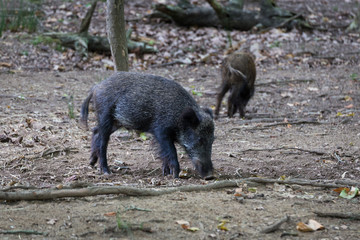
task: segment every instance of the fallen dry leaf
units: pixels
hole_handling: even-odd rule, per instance
[[[183,220],[179,220],[175,222],[180,225],[181,225],[182,228],[187,230],[190,226],[190,223],[187,221]]]
[[[351,97],[347,95],[347,96],[344,97],[344,100],[347,101],[352,101],[352,98]]]
[[[320,230],[324,229],[324,226],[322,225],[318,222],[316,220],[310,219],[308,224],[312,229],[316,230]]]
[[[299,222],[296,227],[298,231],[305,232],[312,232],[317,230],[321,230],[325,227],[318,222],[312,219],[310,219],[308,224],[302,223],[304,222]]]
[[[111,217],[112,216],[116,216],[116,212],[107,212],[109,213],[105,213],[104,216]]]
[[[13,65],[11,63],[1,62],[0,63],[0,67],[5,67],[9,68]]]
[[[340,187],[332,190],[340,194],[344,189],[347,193],[348,192],[351,190],[349,188],[345,187]]]
[[[190,178],[190,174],[188,170],[184,169],[182,170],[181,170],[179,174],[179,178],[185,179]]]
[[[55,223],[59,220],[55,219],[48,219],[48,221],[46,223],[49,225],[55,225]]]
[[[200,230],[200,229],[196,227],[192,227],[187,229],[185,229],[192,232],[196,232],[196,231]]]
[[[217,228],[224,231],[228,231],[228,228],[224,225],[230,221],[226,220],[222,219],[224,220],[221,220],[221,223],[217,225]]]
[[[242,188],[236,188],[235,191],[234,196],[239,197],[243,195],[244,193]]]

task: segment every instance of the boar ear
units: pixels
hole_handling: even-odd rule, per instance
[[[209,114],[212,119],[214,118],[213,112],[211,108],[204,108],[202,109],[206,112],[205,113]]]
[[[184,126],[188,126],[192,128],[196,128],[199,125],[200,121],[200,120],[195,111],[191,108],[188,108],[184,110],[182,114],[182,118]]]

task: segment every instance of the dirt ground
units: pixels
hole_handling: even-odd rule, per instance
[[[42,201],[0,201],[0,235],[0,239],[280,239],[358,239],[360,221],[338,218],[318,217],[313,211],[351,213],[358,213],[359,197],[349,200],[340,198],[333,188],[327,188],[290,184],[286,185],[245,183],[240,180],[250,177],[261,177],[275,179],[301,179],[334,182],[338,180],[360,181],[360,137],[359,82],[360,68],[358,54],[359,34],[340,35],[329,35],[326,41],[320,41],[310,34],[295,33],[303,37],[296,43],[283,38],[279,39],[282,51],[280,56],[257,59],[257,74],[255,95],[248,103],[246,119],[226,118],[226,101],[223,102],[220,118],[215,121],[215,137],[212,159],[216,172],[216,180],[203,181],[193,169],[188,157],[182,149],[178,147],[179,162],[186,176],[179,179],[161,176],[161,166],[151,134],[144,139],[137,133],[123,129],[116,132],[111,136],[108,152],[108,161],[113,174],[109,176],[100,175],[98,170],[89,167],[91,132],[81,128],[78,123],[80,105],[93,85],[110,76],[112,72],[99,69],[95,70],[59,72],[55,71],[38,72],[32,71],[0,71],[0,191],[13,187],[12,191],[27,191],[18,187],[35,187],[45,189],[63,186],[93,185],[98,186],[125,186],[162,189],[169,187],[192,185],[204,185],[223,180],[238,180],[240,186],[201,192],[179,192],[153,197],[137,197],[121,195],[105,195],[77,198],[64,198]],[[163,76],[177,81],[191,93],[200,105],[214,108],[217,89],[220,83],[219,64],[178,65],[156,68],[147,68],[144,72]],[[313,218],[326,228],[313,232],[302,232],[295,230],[298,222],[307,222]],[[268,234],[260,233],[264,228],[286,216],[291,218],[276,231]],[[119,222],[134,226],[141,224],[151,232],[117,228]],[[43,235],[21,233],[10,235],[1,232],[11,230],[35,231]],[[187,221],[198,231],[185,230],[178,223],[179,219]],[[94,113],[90,111],[89,124],[95,126]],[[241,188],[243,197],[237,197],[233,194]],[[20,64],[26,58],[10,56],[8,59],[19,59]],[[221,222],[225,223],[226,230],[218,229]],[[132,65],[131,71],[141,71],[136,66]],[[295,56],[290,59],[283,57],[289,53]],[[329,10],[325,15],[330,18],[333,10]],[[271,49],[270,54],[276,55],[277,50]],[[316,9],[315,3],[309,3],[312,9]],[[1,53],[7,53],[5,48],[0,48]],[[41,64],[49,63],[45,59]]]
[[[152,233],[132,231],[134,239],[230,239],[243,238],[270,239],[277,238],[284,232],[296,232],[296,223],[314,218],[323,224],[327,229],[313,233],[298,233],[297,237],[287,238],[316,239],[349,239],[358,236],[359,223],[355,221],[315,217],[313,210],[348,212],[358,209],[359,197],[352,200],[341,199],[329,189],[289,185],[285,187],[271,185],[257,185],[256,197],[239,202],[233,195],[234,188],[195,193],[177,193],[155,197],[100,196],[76,199],[72,198],[49,201],[13,202],[2,202],[0,224],[2,230],[34,230],[47,233],[47,237],[31,235],[31,239],[54,238],[62,239],[75,238],[99,239],[118,238],[130,238],[131,234],[116,229],[116,218],[105,216],[106,213],[119,211],[124,221],[135,224],[143,223],[152,228]],[[215,122],[216,127],[212,158],[218,176],[217,180],[236,179],[253,176],[276,178],[295,178],[333,180],[342,179],[359,180],[359,148],[360,144],[358,108],[345,108],[351,104],[357,105],[359,98],[359,83],[347,78],[350,66],[341,66],[312,69],[297,68],[284,70],[264,69],[259,66],[256,93],[249,105],[246,119],[225,117],[225,103],[220,119]],[[52,187],[60,184],[91,183],[98,185],[118,185],[161,188],[171,186],[209,183],[200,179],[182,149],[178,149],[182,169],[188,169],[189,179],[176,179],[161,176],[160,163],[150,136],[144,141],[135,133],[124,130],[113,133],[109,148],[109,163],[114,173],[106,177],[98,174],[98,170],[90,168],[88,164],[91,133],[79,127],[78,122],[80,104],[93,84],[108,76],[112,72],[68,72],[64,73],[25,73],[1,75],[1,133],[3,139],[1,145],[1,183],[2,187],[19,185],[43,187]],[[186,89],[202,92],[203,96],[194,96],[201,105],[213,107],[219,75],[216,67],[180,67],[153,70],[148,72],[177,79]],[[288,214],[292,220],[283,225],[279,231],[267,235],[259,233],[261,229]],[[192,226],[201,229],[196,232],[185,231],[177,224],[176,220],[188,220]],[[73,96],[75,119],[69,118],[69,96]],[[227,219],[228,232],[216,229],[221,219]],[[147,211],[127,210],[132,207],[151,210]],[[94,125],[94,114],[90,113],[90,123]],[[3,234],[2,238],[13,238]]]

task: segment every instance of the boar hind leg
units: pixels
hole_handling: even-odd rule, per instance
[[[100,168],[101,173],[110,174],[111,172],[108,166],[107,161],[107,150],[108,144],[110,137],[111,134],[118,129],[118,127],[114,125],[114,120],[108,115],[106,115],[106,116],[100,119],[99,122],[98,131],[98,135],[96,141],[97,141],[95,145],[99,148]]]
[[[254,89],[249,89],[249,87],[245,86],[242,92],[240,93],[239,106],[238,106],[240,114],[240,117],[243,118],[245,117],[245,113],[246,107],[250,99],[253,95],[254,93]]]
[[[247,103],[249,99],[247,98],[245,99],[241,99],[238,107],[241,119],[242,118],[246,117],[245,116],[245,112]]]
[[[234,87],[231,91],[231,92],[228,98],[228,117],[230,118],[234,117],[233,116],[236,112],[238,108],[237,100],[236,97],[237,93],[237,89],[235,88]]]
[[[218,92],[216,107],[215,112],[215,116],[216,118],[219,114],[221,103],[223,98],[226,93],[230,88],[229,84],[223,83],[221,87],[221,89],[219,93]]]
[[[160,146],[160,156],[163,162],[162,166],[163,170],[163,175],[165,176],[169,174],[173,174],[174,177],[177,178],[179,177],[180,167],[178,162],[176,149],[172,140],[170,139],[172,139],[168,134],[164,133],[157,133],[159,134],[155,134],[155,136]]]
[[[94,167],[100,157],[100,143],[99,132],[99,128],[97,125],[93,130],[92,141],[91,146],[91,150],[90,165]],[[113,126],[110,134],[111,134],[117,130],[119,128],[115,126]]]
[[[95,165],[99,157],[100,157],[99,152],[100,146],[98,130],[98,126],[96,126],[93,130],[92,140],[91,145],[91,150],[90,165],[93,166]]]

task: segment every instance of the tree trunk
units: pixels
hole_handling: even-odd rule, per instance
[[[115,65],[115,71],[128,71],[128,55],[127,42],[125,28],[124,5],[124,0],[107,0],[107,15],[106,19],[107,33],[110,45],[111,51]]]
[[[86,14],[86,15],[81,23],[81,24],[80,28],[79,33],[87,33],[91,22],[91,19],[95,10],[97,3],[98,0],[94,0],[91,6],[89,11]]]

